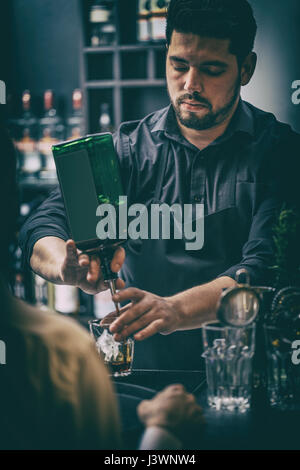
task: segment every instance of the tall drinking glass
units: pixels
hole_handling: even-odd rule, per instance
[[[267,361],[267,372],[268,392],[269,402],[271,406],[282,410],[300,410],[300,366],[298,358],[300,354],[298,355],[296,349],[300,347],[299,336],[294,332],[288,329],[280,328],[268,325],[264,325],[265,338]]]
[[[218,322],[204,324],[202,328],[204,352],[201,357],[205,357],[208,392],[208,404],[218,410],[234,410],[245,411],[250,407],[251,401],[252,379],[252,361],[255,350],[255,333],[256,327],[254,323],[246,327],[239,328],[224,326]]]

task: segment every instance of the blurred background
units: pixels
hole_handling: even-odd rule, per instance
[[[20,112],[22,91],[28,88],[31,92],[35,111],[39,116],[43,110],[43,92],[51,88],[56,94],[56,105],[64,117],[72,111],[72,91],[79,87],[85,95],[85,106],[88,131],[97,131],[100,103],[108,102],[113,125],[118,125],[120,121],[140,118],[146,114],[168,103],[164,80],[164,61],[165,53],[162,39],[163,33],[163,13],[167,0],[117,0],[113,1],[67,0],[3,0],[1,4],[1,79],[5,80],[12,97],[10,104],[15,113]],[[255,76],[250,85],[243,90],[243,97],[258,107],[272,112],[281,120],[287,122],[300,132],[299,108],[291,103],[292,82],[300,79],[299,45],[300,41],[300,4],[298,0],[250,0],[258,23],[258,32],[255,49],[258,54],[258,65]],[[113,12],[108,15],[104,6]],[[110,23],[100,23],[109,18]]]
[[[138,119],[168,104],[165,79],[165,50],[164,37],[166,0],[5,0],[1,2],[0,27],[0,48],[1,58],[0,79],[5,81],[7,90],[7,104],[0,109],[9,123],[10,131],[17,147],[20,190],[20,212],[19,227],[57,183],[51,148],[55,142],[101,131],[112,131],[123,121]],[[300,27],[300,0],[250,0],[259,26],[255,49],[258,55],[258,66],[253,80],[243,91],[243,98],[262,109],[274,113],[279,120],[289,123],[294,129],[300,132],[300,105],[292,104],[292,83],[300,78]],[[12,275],[12,285],[16,295],[38,303],[53,306],[58,311],[89,316],[105,310],[103,303],[110,309],[110,299],[104,295],[92,299],[66,286],[53,286],[28,272],[21,266],[20,251],[16,242],[12,252],[14,271]]]

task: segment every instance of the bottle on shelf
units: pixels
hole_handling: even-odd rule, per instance
[[[22,253],[20,247],[17,247],[17,248],[14,254],[14,260],[13,281],[12,289],[14,296],[15,296],[20,299],[25,300],[26,298],[26,294],[25,283],[24,274],[22,269],[21,264]]]
[[[34,281],[35,305],[41,308],[42,307],[43,308],[48,306],[48,281],[36,274],[33,275]]]
[[[107,315],[115,310],[115,306],[113,301],[112,301],[110,292],[111,291],[107,290],[94,295],[94,316],[99,319],[103,318]]]
[[[48,304],[49,309],[54,310],[55,308],[55,286],[53,283],[49,282],[47,282],[47,289],[48,301],[47,306]]]
[[[151,0],[150,24],[150,32],[151,40],[155,42],[164,41],[166,37],[166,18],[168,5],[170,2],[170,0]]]
[[[138,42],[144,43],[148,43],[149,42],[151,38],[150,33],[150,18],[151,0],[139,0],[138,6],[137,25],[137,38]]]
[[[54,94],[52,90],[47,90],[44,94],[44,116],[40,119],[39,126],[39,139],[38,146],[41,158],[42,165],[39,176],[42,178],[56,179],[56,171],[52,153],[52,146],[64,139],[64,126],[62,120],[58,114],[56,109],[54,106]]]
[[[19,132],[15,141],[15,145],[18,151],[18,171],[21,177],[37,176],[41,166],[41,161],[37,146],[37,120],[32,111],[32,105],[31,94],[29,90],[25,90],[22,95],[22,105],[23,113],[21,118],[17,123]]]
[[[111,45],[115,43],[116,39],[116,33],[115,16],[114,12],[115,8],[114,1],[112,0],[95,0],[92,5],[90,9],[89,19],[90,23],[90,45],[93,47],[97,47]]]
[[[59,313],[70,315],[76,315],[79,311],[79,295],[78,288],[74,286],[62,285],[54,285],[54,309]]]
[[[110,108],[108,103],[102,103],[100,106],[99,126],[100,132],[110,132],[112,133],[114,131],[111,118],[110,112]]]
[[[69,140],[73,140],[81,137],[84,133],[84,123],[83,112],[82,91],[79,89],[74,89],[72,96],[72,112],[71,116],[67,119],[67,123],[66,138]]]

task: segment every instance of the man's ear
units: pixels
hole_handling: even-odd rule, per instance
[[[252,52],[248,54],[248,55],[244,61],[241,68],[241,85],[243,86],[247,85],[250,81],[254,73],[256,67],[257,61],[257,57],[256,53]]]

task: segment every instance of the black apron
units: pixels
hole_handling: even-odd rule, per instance
[[[136,287],[161,296],[170,296],[201,284],[211,281],[231,266],[240,261],[242,245],[242,237],[239,230],[238,217],[235,205],[235,199],[237,164],[237,160],[232,171],[226,194],[222,202],[222,210],[205,216],[204,223],[204,245],[202,249],[197,251],[186,251],[185,246],[186,240],[150,240],[128,240],[126,248],[126,260],[121,271],[121,277],[126,281],[126,287]],[[134,368],[149,369],[198,370],[203,367],[201,329],[181,331],[167,335],[157,334],[150,338],[140,342],[135,342]],[[150,201],[148,209],[150,213],[150,203],[162,203],[161,198],[162,187],[168,160],[168,145],[165,145],[160,157],[160,170],[154,193],[154,198]]]

